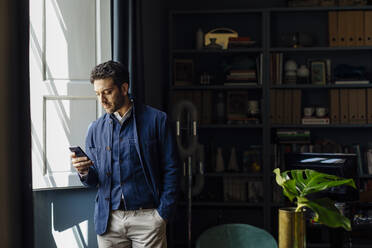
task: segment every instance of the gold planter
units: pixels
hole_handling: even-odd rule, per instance
[[[306,227],[305,220],[304,211],[300,212],[295,212],[295,208],[289,208],[283,208],[279,209],[279,248],[306,248]]]

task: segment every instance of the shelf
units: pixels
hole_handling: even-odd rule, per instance
[[[171,14],[176,14],[178,15],[183,14],[187,15],[194,14],[203,14],[201,15],[208,14],[253,14],[262,14],[262,12],[266,11],[263,9],[258,9],[260,8],[255,9],[251,8],[253,9],[233,9],[213,10],[176,10],[171,12]]]
[[[339,124],[317,125],[311,125],[293,124],[275,124],[270,126],[272,127],[270,128],[372,128],[372,124]]]
[[[363,175],[358,177],[361,179],[372,179],[372,175]]]
[[[331,245],[328,243],[308,243],[306,247],[309,248],[331,248]],[[353,243],[352,246],[354,248],[371,248],[371,244],[357,244]]]
[[[205,173],[204,175],[208,177],[242,177],[257,178],[261,178],[261,180],[263,176],[262,173],[256,173],[238,172],[217,172],[213,173]]]
[[[258,207],[262,207],[265,205],[262,203],[257,203],[239,202],[201,202],[193,201],[192,204],[192,206],[206,206],[225,207],[251,207],[255,208]],[[186,202],[179,202],[180,205],[186,205]]]
[[[372,46],[352,46],[348,47],[301,47],[297,48],[287,47],[274,47],[269,49],[269,52],[309,52],[320,51],[325,52],[330,51],[328,52],[345,51],[365,50],[372,50]]]
[[[232,86],[226,85],[202,85],[182,86],[172,86],[171,89],[174,90],[225,90],[244,89],[262,89],[262,85],[260,84],[254,84],[250,85],[230,85]]]
[[[269,9],[269,11],[274,12],[303,12],[310,11],[308,12],[319,11],[328,11],[347,10],[372,10],[372,6],[317,6],[315,7],[291,7],[277,8],[273,8]]]
[[[199,125],[199,128],[204,129],[236,129],[234,128],[240,129],[244,129],[248,128],[249,129],[257,129],[262,128],[263,125],[261,124],[229,124],[205,124],[203,125]]]
[[[308,243],[307,246],[309,248],[329,248],[331,247],[330,244],[326,243]]]
[[[349,10],[372,10],[372,6],[367,5],[365,6],[326,6],[304,7],[286,7],[268,8],[262,9],[258,8],[242,9],[235,9],[213,10],[180,10],[172,11],[171,14],[175,14],[180,15],[184,14],[186,15],[195,14],[199,14],[203,15],[208,14],[261,14],[268,11],[271,12],[303,12],[326,11]]]
[[[263,49],[258,47],[253,47],[249,48],[242,48],[218,50],[216,49],[209,49],[211,50],[205,49],[198,50],[196,49],[173,49],[173,54],[201,54],[208,53],[206,54],[214,53],[218,54],[219,53],[224,54],[228,54],[233,53],[231,54],[238,53],[258,53],[263,51]]]
[[[334,88],[372,88],[372,84],[349,84],[337,85],[333,84],[319,85],[303,84],[305,85],[291,84],[284,85],[286,84],[282,85],[273,85],[269,87],[272,89],[315,89]]]
[[[372,202],[359,202],[357,203],[354,204],[360,207],[369,208],[371,208],[372,206]]]

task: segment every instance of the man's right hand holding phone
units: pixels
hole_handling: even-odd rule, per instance
[[[71,154],[71,160],[73,165],[78,172],[81,176],[84,176],[88,174],[89,167],[93,165],[93,163],[89,158],[85,156],[81,157],[77,157],[73,151]]]

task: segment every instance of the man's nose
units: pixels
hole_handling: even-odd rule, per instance
[[[103,96],[99,96],[99,100],[101,104],[104,103],[106,103],[106,98]]]

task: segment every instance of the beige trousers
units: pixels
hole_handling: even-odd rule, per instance
[[[143,210],[125,211],[119,210],[111,211],[107,232],[102,235],[97,235],[98,245],[99,248],[162,248],[167,248],[166,231],[166,223],[159,214],[156,209],[145,209]]]

